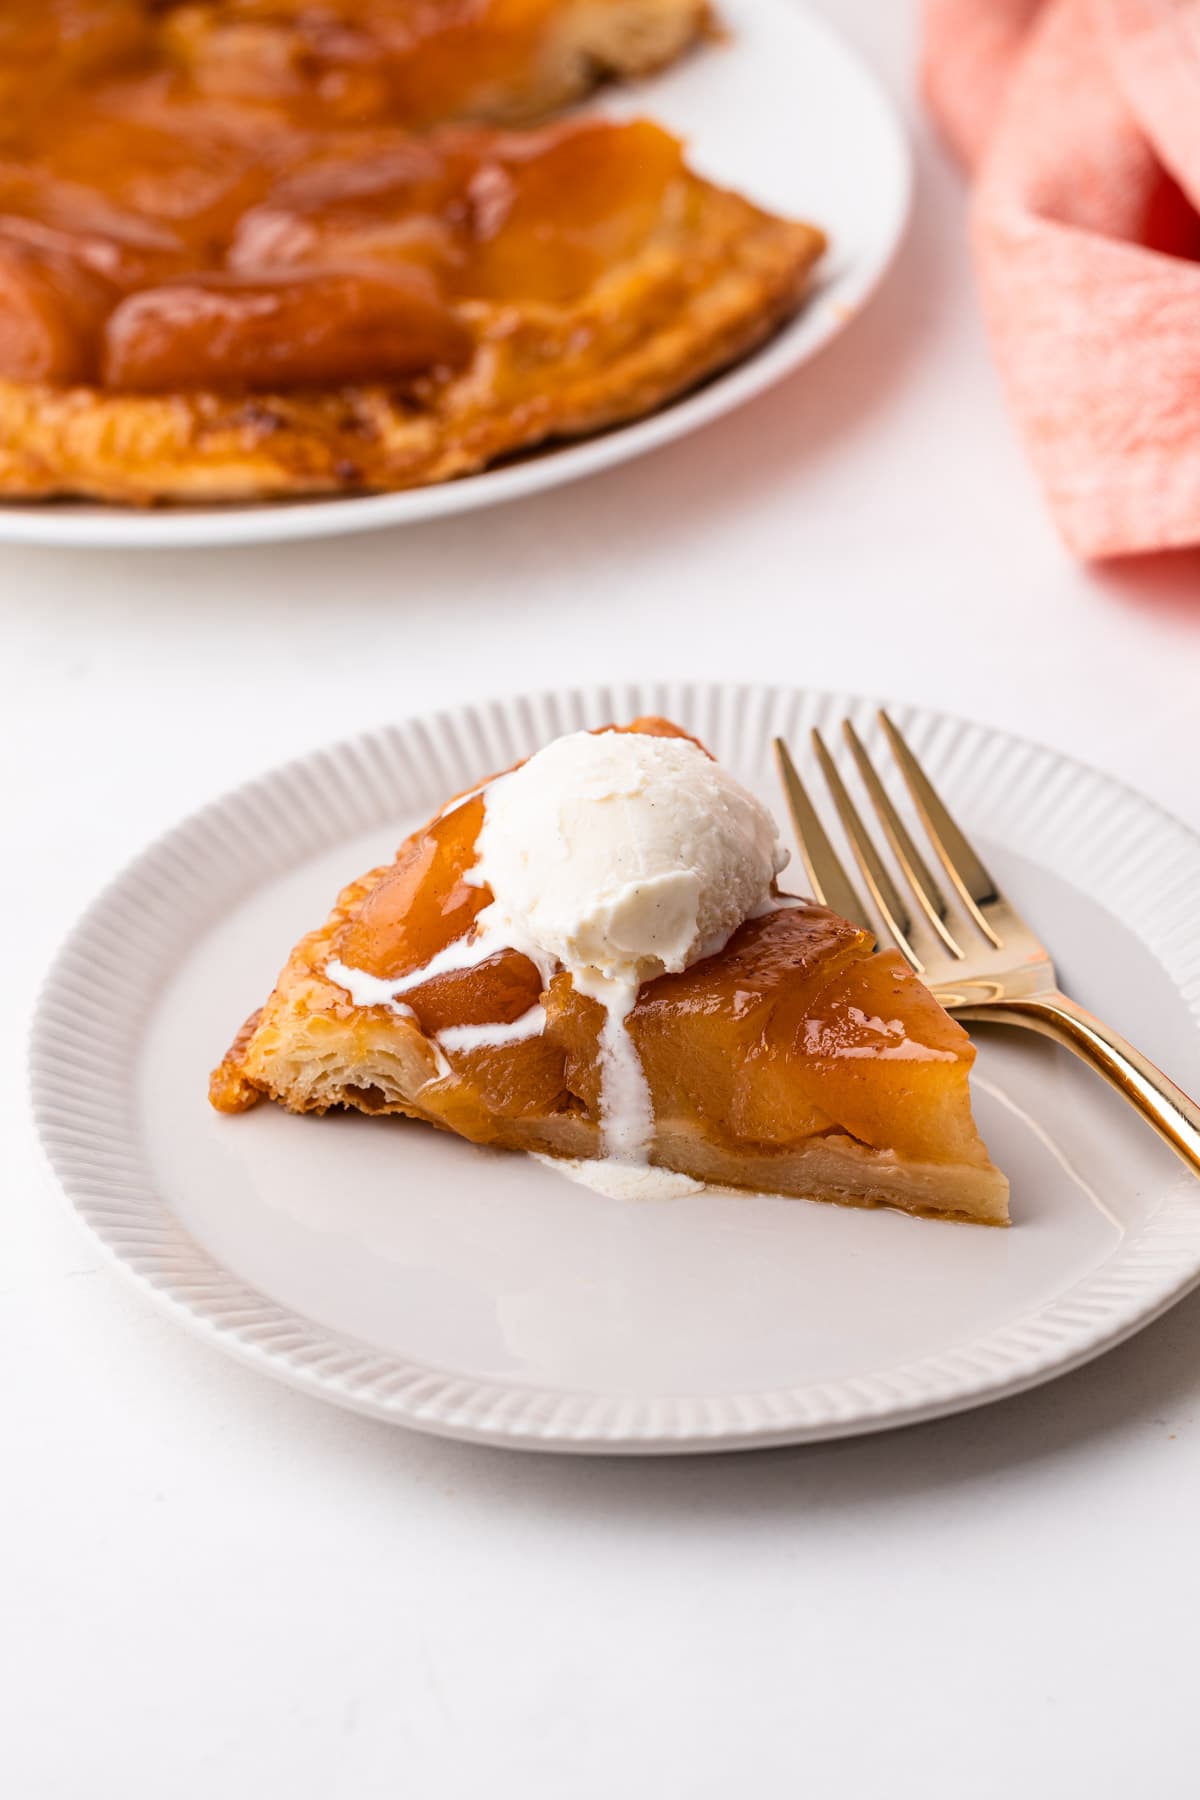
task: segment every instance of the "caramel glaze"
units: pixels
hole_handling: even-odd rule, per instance
[[[531,51],[551,0],[385,0],[306,9],[247,4],[162,6],[63,0],[36,6],[22,2],[0,25],[0,380],[99,385],[116,392],[258,391],[452,374],[471,357],[473,302],[557,305],[584,292],[689,204],[680,145],[652,123],[569,122],[524,133],[450,126],[418,139],[391,123],[347,124],[348,120],[454,116],[471,82],[488,87]],[[298,83],[306,32],[339,57],[340,81]],[[249,30],[258,46],[286,27],[293,60],[234,54]]]
[[[822,907],[798,903],[744,923],[722,951],[683,972],[644,983],[629,1023],[651,1090],[656,1118],[694,1123],[711,1141],[781,1147],[834,1131],[923,1162],[975,1161],[979,1154],[966,1088],[973,1052],[968,1039],[894,953],[874,955],[870,936]],[[576,992],[567,974],[557,974],[544,994],[538,970],[521,954],[508,950],[471,969],[445,974],[405,991],[403,998],[427,1037],[456,1024],[511,1023],[541,1000],[548,1022],[541,1038],[450,1055],[458,1090],[450,1107],[455,1130],[484,1142],[494,1133],[493,1121],[579,1110],[600,1118],[599,1005]],[[330,957],[388,980],[411,974],[470,928],[492,893],[463,879],[474,864],[485,799],[477,794],[446,810],[402,846],[395,861],[350,908],[332,938],[321,937],[320,971]],[[641,718],[625,729],[677,734],[666,721]]]

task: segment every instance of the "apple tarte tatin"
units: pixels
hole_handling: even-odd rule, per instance
[[[738,922],[728,915],[712,953],[633,985],[613,1037],[600,986],[534,948],[521,930],[488,927],[497,899],[480,859],[485,823],[505,776],[452,802],[401,846],[395,859],[346,887],[326,922],[296,945],[267,1003],[249,1019],[211,1079],[210,1098],[220,1112],[239,1113],[267,1097],[298,1113],[340,1107],[419,1119],[483,1144],[587,1162],[612,1156],[614,1050],[622,1050],[646,1096],[644,1135],[634,1160],[701,1180],[774,1193],[1000,1224],[1008,1221],[1008,1182],[990,1161],[972,1117],[968,1079],[975,1054],[968,1038],[894,951],[875,954],[870,935],[824,908],[771,891]],[[614,796],[620,854],[638,869],[639,930],[663,931],[646,900],[671,911],[688,885],[649,874],[626,786]],[[727,807],[758,804],[735,788],[733,798],[714,792],[715,825],[744,846],[744,824]],[[701,748],[667,721],[641,718],[622,731]],[[631,942],[633,916],[598,907],[609,942]],[[693,849],[710,826],[702,811],[683,832]],[[659,794],[644,816],[653,819],[670,796]]]
[[[517,130],[498,122],[545,114],[607,76],[633,73],[671,59],[704,29],[708,8],[698,0],[342,0],[316,7],[293,0],[56,0],[22,3],[0,17],[0,495],[76,494],[137,503],[396,488],[454,477],[548,438],[576,435],[643,414],[750,349],[794,311],[824,240],[815,228],[778,219],[690,170],[679,142],[652,123],[577,119]]]

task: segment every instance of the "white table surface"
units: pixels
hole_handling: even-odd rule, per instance
[[[6,967],[0,1237],[0,1788],[16,1800],[455,1800],[774,1797],[1194,1796],[1194,1620],[1200,1593],[1200,1295],[1102,1362],[1026,1397],[939,1424],[823,1448],[674,1463],[557,1460],[462,1447],[391,1430],[292,1394],[193,1342],[105,1270],[57,1197],[27,1123],[23,1068],[25,1015],[52,949],[96,886],[185,810],[283,757],[389,717],[517,687],[640,674],[790,679],[922,700],[1031,735],[1114,771],[1200,827],[1195,696],[1200,645],[1200,559],[1191,555],[1086,572],[1059,547],[1003,411],[973,305],[960,182],[911,100],[912,19],[875,0],[824,0],[913,115],[921,169],[911,241],[880,299],[817,364],[738,416],[636,465],[508,509],[360,540],[187,556],[3,551],[1,558]]]

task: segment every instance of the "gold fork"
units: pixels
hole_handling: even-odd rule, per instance
[[[842,722],[847,743],[890,850],[906,881],[911,905],[893,879],[818,730],[811,733],[817,760],[856,860],[887,934],[943,1006],[961,1019],[1004,1023],[1031,1029],[1071,1049],[1115,1087],[1193,1170],[1200,1175],[1200,1107],[1124,1038],[1061,991],[1049,952],[1009,901],[944,805],[897,727],[882,709],[878,717],[926,834],[948,878],[954,899],[949,901],[917,848],[852,723]],[[775,753],[814,898],[869,931],[876,929],[822,825],[783,739],[775,739]]]

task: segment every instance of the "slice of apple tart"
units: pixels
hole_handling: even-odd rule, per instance
[[[211,1100],[220,1111],[240,1112],[266,1096],[299,1113],[341,1106],[420,1119],[481,1143],[623,1169],[656,1168],[735,1187],[999,1224],[1008,1223],[1008,1183],[991,1162],[971,1117],[971,1043],[895,953],[875,954],[867,934],[825,909],[781,894],[775,880],[785,859],[770,815],[691,739],[662,719],[637,719],[630,727],[572,734],[449,805],[402,846],[395,860],[346,887],[327,921],[297,945],[266,1005],[249,1019],[211,1080]]]

